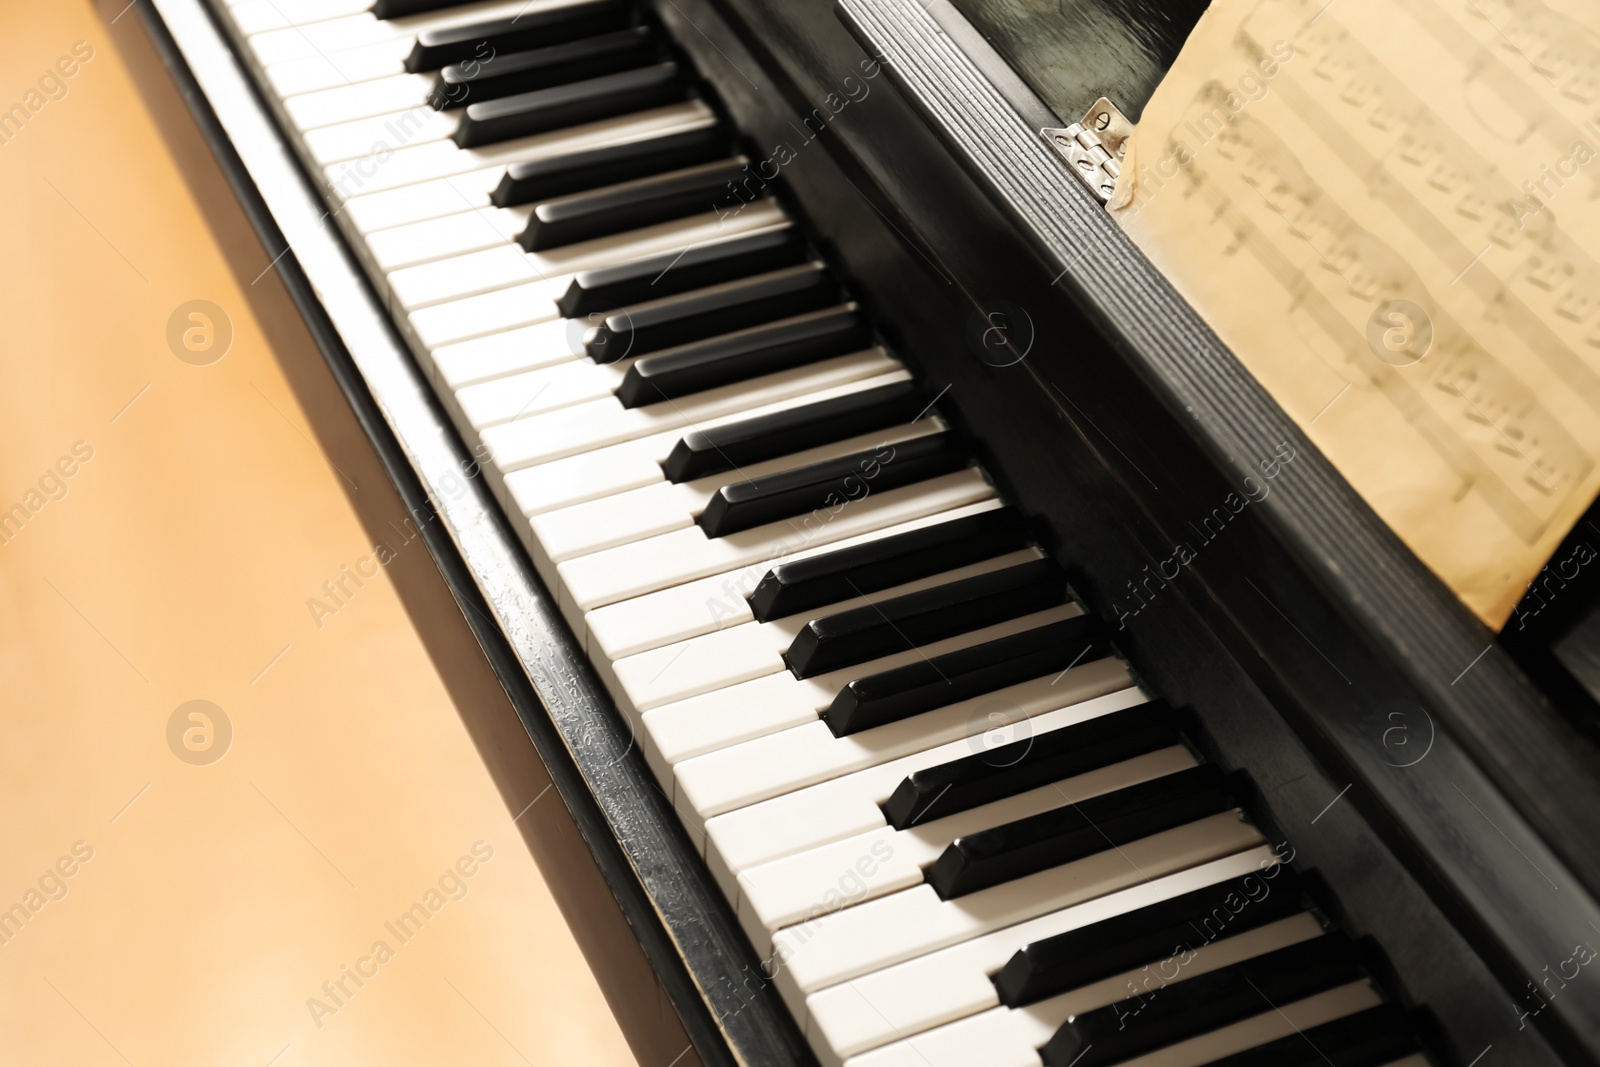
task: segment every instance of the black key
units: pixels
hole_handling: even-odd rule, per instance
[[[597,362],[613,362],[767,323],[834,304],[840,296],[838,282],[822,262],[809,262],[620,308],[602,318],[584,334],[585,353]]]
[[[677,443],[662,466],[669,481],[676,484],[736,469],[744,465],[776,458],[914,420],[927,407],[914,382],[902,381],[735,422],[704,431],[692,431]]]
[[[1073,665],[1090,662],[1111,653],[1111,643],[1103,625],[1093,615],[1077,617],[855,680],[845,686],[824,713],[824,720],[836,736],[845,736],[1032,679],[1063,672]]]
[[[1258,872],[1221,882],[1177,897],[1033,943],[1016,952],[994,979],[1002,1003],[1015,1009],[1128,971],[1202,949],[1207,944],[1307,911],[1309,904],[1302,884],[1291,868],[1277,867],[1269,878]]]
[[[526,251],[539,251],[711,211],[741,201],[734,185],[745,175],[746,159],[733,157],[556,197],[534,204],[527,228],[518,236],[519,243]]]
[[[596,121],[680,101],[687,97],[689,89],[676,62],[666,62],[507,97],[467,104],[452,140],[464,149]]]
[[[576,274],[566,293],[557,302],[557,309],[567,318],[602,312],[797,264],[808,258],[804,238],[790,227],[704,242],[688,248]]]
[[[617,32],[520,52],[473,55],[441,68],[428,101],[438,110],[456,109],[475,101],[491,100],[648,65],[660,60],[658,41],[648,27],[636,26]]]
[[[1398,1004],[1383,1004],[1209,1063],[1203,1067],[1385,1067],[1420,1051],[1421,1047],[1410,1026],[1407,1014]]]
[[[492,203],[501,208],[544,200],[727,158],[731,143],[726,130],[715,124],[689,130],[648,137],[555,155],[510,166],[491,196]],[[620,305],[620,301],[604,305],[606,310]]]
[[[853,302],[807,313],[664,350],[638,359],[627,371],[615,394],[624,406],[631,409],[866,349],[871,343],[871,329]]]
[[[914,648],[1061,604],[1067,597],[1066,576],[1051,559],[1038,559],[814,619],[796,635],[784,657],[795,678],[805,679]]]
[[[1354,948],[1341,936],[1329,935],[1269,953],[1220,970],[1176,981],[1145,994],[1076,1016],[1060,1028],[1041,1052],[1046,1067],[1105,1067],[1248,1018],[1273,1013],[1274,1009],[1359,979],[1362,975]]]
[[[1011,508],[999,508],[842,548],[776,566],[761,579],[749,600],[756,621],[766,622],[940,573],[1025,547],[1032,539],[1025,519]]]
[[[731,483],[715,492],[697,521],[708,537],[720,537],[819,509],[844,505],[870,492],[882,492],[959,470],[970,464],[970,456],[956,434],[943,432],[872,449],[747,481]]]
[[[927,882],[947,900],[1071,862],[1231,809],[1235,804],[1217,768],[1208,765],[1185,770],[956,839],[926,872]]]
[[[517,17],[490,20],[444,29],[422,31],[404,63],[409,73],[433,72],[451,63],[474,58],[482,62],[503,54],[511,54],[546,47],[626,28],[632,19],[627,0],[585,0],[557,8],[526,12]],[[455,5],[447,0],[379,0],[373,11],[381,19]]]
[[[441,10],[463,5],[474,0],[376,0],[372,10],[377,19],[389,19]]]
[[[902,830],[1180,743],[1167,705],[1158,702],[1100,716],[1082,723],[1019,740],[914,773],[901,782],[882,809],[891,827]]]

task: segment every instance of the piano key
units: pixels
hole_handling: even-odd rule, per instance
[[[390,19],[433,11],[440,9],[461,6],[471,0],[375,0],[371,7],[376,17],[383,19]]]
[[[1301,915],[1207,944],[1190,954],[1151,961],[1151,965],[1114,975],[1022,1010],[995,1008],[914,1036],[906,1036],[883,1047],[849,1058],[850,1067],[895,1067],[912,1062],[940,1065],[955,1065],[981,1062],[987,1067],[1040,1067],[1039,1050],[1068,1019],[1125,998],[1130,990],[1161,980],[1170,971],[1189,979],[1240,963],[1253,957],[1315,939],[1324,934],[1321,925],[1308,915]],[[975,1047],[985,1051],[975,1059],[970,1056]]]
[[[503,207],[540,201],[587,189],[605,186],[726,158],[731,154],[731,139],[726,131],[711,122],[693,127],[560,154],[549,154],[509,167],[492,193],[493,204]],[[602,308],[598,306],[568,310],[569,315]],[[602,306],[608,309],[624,301],[616,301]]]
[[[226,9],[240,31],[247,35],[273,30],[300,26],[308,23],[359,14],[371,8],[373,0],[247,0],[247,2],[232,4]]]
[[[607,397],[614,391],[625,369],[615,365],[597,364],[581,359],[573,359],[541,368],[468,386],[457,391],[455,400],[465,418],[477,429],[524,417],[530,417],[586,401]]]
[[[280,98],[381,78],[405,74],[403,60],[410,46],[407,40],[398,38],[330,54],[283,61],[263,68],[263,73]]]
[[[857,391],[809,404],[689,432],[677,441],[661,465],[667,480],[676,484],[744,468],[751,464],[812,447],[824,441],[851,437],[915,419],[927,407],[915,385],[907,380],[869,390]]]
[[[670,61],[493,100],[470,103],[460,113],[460,121],[452,136],[458,147],[470,148],[596,121],[684,100],[690,90],[677,63]]]
[[[1208,1063],[1206,1067],[1382,1067],[1414,1061],[1420,1067],[1426,1062],[1418,1053],[1419,1045],[1413,1033],[1407,1012],[1397,1004],[1382,1004]]]
[[[770,952],[770,934],[779,929],[917,885],[924,880],[923,867],[933,862],[949,842],[965,834],[1048,810],[1065,802],[1077,802],[1195,766],[1193,758],[1183,748],[1171,747],[1110,765],[1098,767],[1085,774],[1025,792],[907,831],[884,828],[743,870],[738,875],[740,917],[762,956]]]
[[[511,244],[392,271],[387,279],[391,294],[404,310],[413,310],[534,281],[560,281],[560,287],[537,307],[542,319],[556,316],[555,302],[570,283],[571,275],[578,270],[683,247],[718,229],[720,220],[713,213],[683,218],[542,253],[527,253]],[[774,204],[773,210],[756,212],[723,227],[733,232],[745,232],[785,222],[782,212]],[[582,329],[574,328],[575,339],[582,339]]]
[[[1206,974],[1181,978],[1144,997],[1136,996],[1078,1015],[1063,1025],[1044,1047],[1042,1057],[1047,1067],[1107,1067],[1245,1020],[1269,1010],[1361,980],[1361,969],[1353,948],[1339,935],[1326,935]]]
[[[453,135],[460,123],[457,114],[436,111],[421,102],[402,110],[320,127],[302,134],[302,141],[316,163],[324,168],[346,161],[367,160],[376,166],[387,165],[382,162],[404,147],[419,147],[430,142],[444,142]]]
[[[390,77],[349,84],[290,97],[284,101],[284,109],[299,130],[308,131],[347,122],[406,111],[427,102],[432,88],[430,79],[420,75],[399,74]]]
[[[823,715],[828,730],[841,737],[900,721],[935,706],[1039,676],[1065,670],[1074,664],[1110,654],[1111,646],[1102,624],[1093,616],[1079,616],[1071,620],[976,649],[857,679],[842,690]]]
[[[888,824],[902,830],[1082,772],[1086,769],[1178,743],[1178,735],[1165,702],[1154,702],[1046,735],[1029,734],[1013,743],[963,755],[949,762],[918,770],[899,783],[882,808]]]
[[[771,373],[866,347],[871,343],[871,330],[854,301],[837,306],[806,312],[646,355],[634,362],[617,393],[624,406],[635,407],[666,401],[763,373]]]
[[[850,590],[870,593],[905,580],[905,576],[936,572],[972,560],[1011,551],[1028,543],[1030,536],[1026,523],[1016,511],[1005,507],[910,531],[896,537],[847,547],[783,563],[764,575],[748,599],[754,617],[763,621],[814,609],[839,600]]]
[[[710,240],[678,251],[578,273],[557,305],[565,317],[578,317],[630,305],[795,265],[807,258],[804,239],[792,228],[785,228]]]
[[[525,251],[541,251],[712,210],[717,211],[738,201],[732,186],[749,163],[743,156],[736,156],[559,196],[533,204],[528,227],[518,239]]]
[[[586,624],[593,641],[609,661],[753,620],[746,596],[769,568],[792,559],[802,559],[832,549],[820,548],[801,551],[782,560],[760,559],[743,568],[712,575],[598,609],[588,614]],[[859,544],[996,508],[999,503],[991,499],[944,513],[933,514],[841,541],[846,545]],[[886,376],[839,387],[870,386],[885,380]],[[908,574],[903,581],[949,568],[933,567],[919,574]],[[556,466],[552,464],[530,470],[546,470]],[[524,472],[508,476],[508,484]],[[670,438],[659,434],[657,440]]]
[[[925,884],[786,928],[774,934],[774,951],[781,964],[776,983],[790,1006],[798,1010],[807,994],[954,944],[1262,844],[1256,830],[1231,815],[1220,815],[1148,837],[1076,862],[1052,868],[951,901],[944,901]]]
[[[586,317],[592,325],[584,337],[585,350],[592,359],[605,362],[644,355],[741,330],[823,308],[839,300],[839,284],[821,263],[809,262],[672,295],[666,295],[608,313],[598,312]]]
[[[378,269],[387,273],[401,268],[509,244],[526,221],[526,209],[480,209],[406,225],[389,230],[366,234],[368,248]]]
[[[267,66],[287,61],[300,60],[401,41],[408,49],[420,33],[500,18],[510,19],[517,16],[519,10],[540,9],[552,5],[525,0],[494,0],[452,10],[443,10],[409,19],[392,21],[380,20],[369,12],[252,34],[248,39],[248,46],[260,65]]]
[[[981,729],[964,729],[947,738],[930,738],[930,745],[804,786],[711,818],[706,823],[708,861],[721,876],[887,826],[881,805],[902,778],[920,768],[941,764],[959,756],[990,751],[1020,737],[1043,735],[1142,704],[1146,698],[1137,688],[1113,686],[1105,695],[1084,697],[1090,690],[1065,689],[1047,679],[1037,679],[964,703],[967,712],[984,720]]]
[[[1282,871],[1270,847],[1259,846],[1124,889],[931,952],[812,993],[806,1000],[805,1023],[808,1038],[826,1063],[903,1041],[913,1035],[1001,1007],[990,976],[1022,945],[1109,919],[1212,884],[1251,875],[1268,884]],[[1051,1026],[1030,1049],[1047,1041],[1057,1027]]]
[[[493,167],[368,194],[354,195],[345,201],[342,211],[360,233],[365,234],[490,207],[489,195],[501,172]]]
[[[994,978],[999,1001],[1009,1007],[1023,1006],[1102,979],[1173,952],[1174,946],[1191,945],[1267,924],[1307,909],[1309,905],[1297,874],[1286,868],[1271,883],[1253,875],[1221,882],[1109,920],[1026,945],[1008,961]]]
[[[464,342],[441,346],[430,353],[438,380],[457,393],[466,386],[557,364],[573,362],[577,359],[571,348],[567,324],[561,320],[551,320],[537,324],[506,330]]]
[[[965,468],[972,460],[959,439],[953,433],[941,433],[869,450],[758,479],[730,483],[714,493],[696,522],[708,537],[720,538],[826,507],[834,500],[851,500],[869,487],[880,492],[919,482]]]
[[[681,813],[696,822],[832,778],[1019,720],[1024,714],[1006,699],[1007,690],[995,690],[925,712],[915,719],[892,723],[857,735],[837,737],[823,723],[815,721],[728,746],[681,762],[676,766],[674,796]],[[1125,688],[1130,683],[1125,667],[1115,659],[1102,659],[1068,670],[1055,684],[1063,703],[1086,700]],[[980,707],[993,712],[990,718],[973,719]]]
[[[663,721],[678,723],[704,737],[743,705],[747,719],[738,724],[740,736],[777,714],[792,720],[814,719],[836,688],[850,677],[850,669],[801,681],[784,671],[781,652],[794,627],[781,621],[769,624],[750,623],[694,638],[681,645],[669,645],[617,661],[610,665],[621,691],[619,702],[637,711],[660,710],[652,736]],[[1036,624],[1039,616],[1030,616],[959,634],[924,647],[929,650],[958,648]],[[907,649],[887,655],[877,662],[889,664],[916,659],[921,649]],[[970,566],[974,572],[993,565],[991,560]],[[712,738],[704,743],[707,749],[726,746]],[[913,585],[929,584],[935,579],[925,579]]]
[[[784,657],[795,677],[804,678],[876,659],[902,649],[926,645],[946,636],[1038,611],[1061,602],[1067,597],[1065,576],[1052,560],[1041,559],[924,591],[871,601],[864,606],[815,618],[799,631]]]
[[[649,27],[637,26],[619,31],[519,52],[477,49],[484,54],[474,54],[444,66],[430,81],[429,97],[436,107],[457,108],[477,100],[495,99],[640,66],[656,61],[661,46]]]
[[[502,168],[535,159],[637,138],[713,125],[716,117],[702,100],[692,100],[616,118],[471,149],[462,149],[449,139],[414,144],[384,141],[377,152],[369,150],[356,158],[324,168],[329,187],[343,199],[395,190],[421,182],[493,169],[497,182]]]
[[[424,29],[415,35],[415,43],[405,60],[406,71],[414,73],[433,71],[460,60],[518,53],[624,29],[632,18],[625,0],[570,0],[562,4],[529,10],[524,3],[524,13],[513,13],[510,17],[464,22]],[[380,3],[412,3],[416,0],[379,0]]]
[[[899,363],[875,348],[698,394],[682,401],[627,409],[613,396],[549,414],[516,420],[485,430],[480,437],[492,453],[497,469],[505,473],[664,431],[684,431],[706,420],[748,411],[791,397],[899,371]],[[744,565],[741,556],[731,556],[727,566],[712,566],[704,573],[683,577],[684,581]],[[700,555],[692,546],[687,551]]]
[[[667,481],[546,513],[532,519],[533,530],[547,558],[557,562],[692,525],[709,491],[729,476],[725,474],[679,485]],[[752,465],[748,472],[753,476],[856,452],[863,447],[876,447],[884,443],[895,444],[944,429],[938,421],[930,419],[819,446]]]
[[[663,464],[672,448],[684,437],[680,432],[670,430],[513,472],[506,479],[506,486],[522,514],[529,516],[664,482]],[[751,412],[740,412],[699,423],[701,430],[715,429],[719,426],[822,401],[908,380],[908,373],[902,371],[863,383],[853,382],[756,408]],[[497,340],[505,334],[435,352],[435,362],[443,370],[441,354],[454,359],[456,350]],[[478,368],[489,368],[489,358],[475,363]],[[469,366],[457,373],[475,373]]]
[[[1213,766],[1202,766],[1085,802],[1063,807],[955,840],[927,871],[927,881],[943,899],[954,899],[1060,864],[1069,863],[1165,830],[1235,808],[1235,801],[1224,786],[1222,774]]]

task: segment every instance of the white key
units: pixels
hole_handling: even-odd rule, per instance
[[[782,558],[761,560],[738,570],[717,574],[595,610],[586,616],[586,626],[593,639],[591,655],[603,655],[607,662],[753,620],[747,598],[767,572],[780,563],[994,509],[1000,504],[992,499],[945,513],[931,515]],[[604,449],[525,470],[529,472],[546,472],[550,482],[566,476],[561,465],[606,456],[612,450]],[[678,431],[611,447],[620,449],[654,441],[666,441],[668,449],[683,435]],[[525,490],[513,487],[519,501],[535,491],[531,485]],[[849,386],[871,387],[886,380],[877,378]],[[525,472],[521,470],[506,478],[509,486]],[[899,380],[899,371],[887,380]]]
[[[532,516],[666,481],[662,466],[684,434],[671,430],[520,470],[507,477],[506,483],[523,515]],[[699,423],[699,430],[707,429],[909,379],[908,372],[897,372],[877,378],[827,389]],[[495,376],[495,358],[486,356],[456,370],[459,375]],[[470,342],[461,346],[451,346],[433,353],[442,374],[447,360],[453,362],[457,350],[483,342]]]
[[[715,872],[728,883],[730,897],[736,894],[732,874],[856,835],[871,832],[887,826],[882,808],[902,780],[914,772],[1145,703],[1142,691],[1132,686],[1095,699],[1075,703],[1048,679],[1039,679],[998,691],[972,704],[989,729],[723,814],[707,821],[707,858]],[[1026,717],[1019,727],[988,721],[988,712],[1003,704],[1015,704]]]
[[[454,393],[465,386],[578,359],[579,355],[567,322],[556,317],[551,320],[437,348],[430,353],[436,371],[441,381]],[[547,294],[560,288],[559,284],[545,286],[541,291]]]
[[[360,119],[402,112],[427,103],[434,87],[434,76],[430,74],[398,74],[390,77],[346,85],[290,97],[284,100],[285,110],[298,129],[307,131]]]
[[[945,430],[943,422],[934,417],[915,423],[877,431],[679,484],[661,479],[657,484],[545,513],[532,519],[532,526],[548,560],[556,562],[690,526],[706,506],[712,495],[726,485],[869,451],[886,444],[897,444]]]
[[[783,929],[774,935],[774,954],[781,963],[776,984],[793,1011],[800,1012],[806,995],[896,963],[1079,903],[1259,845],[1262,837],[1235,812],[1226,812],[1135,841],[1105,852],[944,902],[925,884]]]
[[[749,622],[617,661],[611,665],[620,688],[619,702],[636,711],[660,710],[655,720],[665,737],[680,738],[687,734],[706,738],[700,746],[672,752],[669,763],[719,747],[711,721],[723,722],[723,732],[742,740],[738,727],[726,725],[739,709],[753,713],[756,699],[809,710],[814,717],[827,707],[841,688],[853,679],[1036,627],[1046,619],[1054,621],[1068,612],[1036,613],[799,681],[789,672],[781,656],[812,617],[863,606],[873,601],[861,596],[814,612],[766,623]],[[893,596],[988,572],[1039,557],[1035,550],[1024,550],[889,589],[880,596]]]
[[[358,14],[370,10],[374,0],[249,0],[234,4],[227,10],[242,33],[251,34],[297,26],[329,19]]]
[[[464,150],[451,141],[420,142],[409,147],[389,146],[393,153],[386,158],[366,158],[350,162],[340,162],[324,170],[329,184],[341,198],[374,193],[419,182],[527,161],[583,148],[715,125],[715,113],[701,100],[692,100],[615,118]]]
[[[1278,857],[1265,845],[1145,882],[944,948],[815,992],[807,997],[804,1024],[810,1043],[826,1063],[836,1064],[840,1060],[1000,1006],[992,978],[1016,952],[1029,944],[1158,903],[1215,884],[1259,872],[1276,875]],[[1272,890],[1272,881],[1262,874],[1263,900]]]
[[[351,164],[359,171],[364,165],[377,171],[388,165],[393,155],[401,148],[444,140],[454,134],[460,122],[460,113],[452,111],[437,111],[421,102],[402,110],[325,126],[305,132],[302,140],[316,164],[325,167],[344,161],[358,161]]]
[[[525,418],[489,429],[481,436],[491,450],[499,471],[508,472],[662,432],[684,432],[705,421],[750,410],[763,405],[826,388],[876,377],[902,369],[899,363],[879,349],[872,349],[721,387],[672,401],[626,409],[615,396],[536,418]]]
[[[898,489],[871,493],[859,501],[846,503],[834,511],[819,509],[820,513],[711,539],[694,527],[561,563],[562,604],[580,613],[622,600],[812,546],[831,543],[872,530],[989,498],[994,492],[978,471],[972,468]],[[491,443],[491,452],[499,460],[501,448]]]
[[[1201,946],[1185,959],[1176,956],[1018,1009],[1000,1007],[849,1059],[850,1067],[962,1067],[979,1062],[988,1067],[1040,1067],[1038,1050],[1072,1017],[1128,998],[1131,989],[1159,990],[1165,983],[1160,979],[1170,973],[1179,982],[1322,936],[1322,924],[1309,914],[1301,914]]]
[[[632,708],[635,691],[647,702],[643,710],[647,754],[665,767],[708,756],[713,752],[817,725],[832,739],[833,735],[819,717],[846,684],[867,674],[915,663],[933,656],[1029,630],[1078,614],[1075,604],[994,625],[858,666],[798,681],[785,668],[780,657],[787,644],[774,649],[774,636],[796,625],[792,620],[776,628],[750,623],[619,661],[612,666],[622,689],[618,702]],[[731,803],[723,789],[686,798],[704,818],[717,813],[711,808]],[[802,734],[793,734],[798,764],[815,770],[825,765]],[[687,773],[696,784],[716,771],[693,768]],[[709,692],[723,678],[749,677]],[[681,692],[690,694],[670,704],[663,699]],[[726,658],[720,662],[712,653],[721,651]],[[694,804],[697,799],[709,806],[703,809]]]
[[[1184,747],[1175,745],[904,830],[887,827],[743,871],[739,875],[738,916],[763,956],[770,952],[767,940],[772,931],[923,883],[924,873],[956,838],[1194,767],[1196,762]]]
[[[676,251],[706,240],[772,228],[787,222],[780,207],[775,204],[723,223],[714,211],[536,253],[524,252],[521,247],[509,243],[501,247],[394,271],[387,278],[398,305],[408,310],[533,280],[569,276],[575,272]]]
[[[249,37],[249,44],[261,65],[269,65],[399,40],[410,44],[425,30],[473,24],[491,19],[516,17],[521,10],[563,6],[559,3],[521,0],[492,0],[399,19],[379,20],[369,12],[321,21],[302,26],[265,31]]]
[[[365,234],[471,210],[490,207],[490,197],[505,173],[504,167],[486,167],[461,174],[374,193],[350,196],[341,208],[359,232]]]
[[[367,245],[379,270],[387,273],[401,268],[490,248],[509,246],[526,227],[532,210],[530,205],[505,209],[483,208],[366,234]]]
[[[556,318],[555,302],[570,284],[570,277],[557,276],[433,306],[412,312],[404,321],[423,348],[431,349],[520,327],[548,322]],[[544,362],[545,349],[529,360],[534,366]],[[404,315],[403,310],[397,310],[397,315]]]
[[[674,799],[684,817],[702,820],[832,778],[991,729],[1002,729],[1028,714],[1023,707],[1008,700],[1001,690],[843,737],[836,737],[820,719],[689,759],[675,765]],[[1061,690],[1064,703],[1086,701],[1125,689],[1131,682],[1124,665],[1112,656],[1070,668],[1053,685]],[[989,714],[975,715],[981,708]]]
[[[468,421],[479,430],[511,420],[535,416],[564,407],[611,396],[623,380],[632,361],[604,364],[575,358],[568,361],[466,387],[456,392],[457,402]],[[551,326],[567,327],[566,320],[556,320]]]
[[[288,60],[263,67],[268,81],[281,98],[405,73],[404,62],[413,44],[408,38],[394,38],[358,48]]]

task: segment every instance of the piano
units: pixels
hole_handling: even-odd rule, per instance
[[[152,50],[165,66],[404,499],[577,827],[636,949],[648,993],[613,997],[639,1061],[650,1065],[1387,1067],[1600,1064],[1600,778],[1581,677],[1568,644],[1498,641],[1406,549],[1106,216],[1103,187],[1117,165],[1080,110],[1105,95],[1135,118],[1205,5],[1081,0],[1050,16],[972,0],[106,0],[101,9],[124,48]],[[1204,545],[1177,577],[1164,566],[1175,542]],[[1043,95],[1029,61],[1066,56]]]

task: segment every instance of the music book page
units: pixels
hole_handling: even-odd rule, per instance
[[[1127,152],[1111,207],[1122,226],[1365,499],[1486,624],[1498,630],[1600,487],[1600,3],[1575,0],[1214,0],[1145,111]]]

